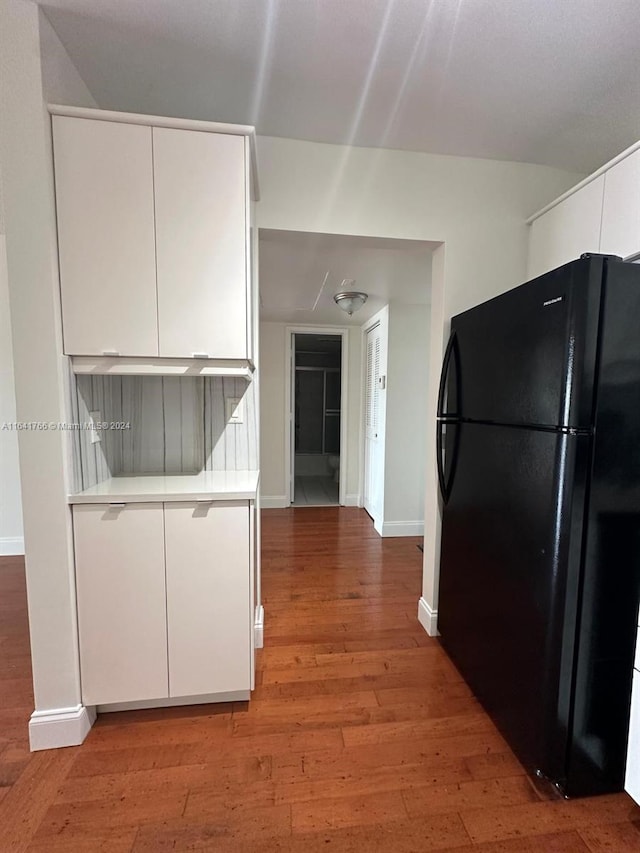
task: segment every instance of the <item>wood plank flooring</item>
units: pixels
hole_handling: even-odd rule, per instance
[[[158,853],[165,851],[336,851],[340,853],[417,853],[424,850],[469,853],[621,853],[640,850],[640,809],[624,794],[565,802],[528,777],[436,641],[425,634],[415,618],[421,582],[421,558],[416,539],[379,539],[364,511],[350,508],[309,508],[263,512],[263,596],[266,616],[265,649],[258,654],[258,684],[251,703],[102,715],[82,747],[29,754],[26,724],[33,706],[22,560],[0,558],[0,851]]]

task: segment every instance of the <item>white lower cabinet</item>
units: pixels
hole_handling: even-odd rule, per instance
[[[169,695],[175,697],[250,689],[250,640],[249,513],[249,505],[233,503],[199,504],[177,502],[165,504],[165,524],[169,677]]]
[[[82,698],[85,705],[103,705],[251,690],[251,611],[250,502],[214,502],[130,503],[119,507],[107,504],[77,504],[73,508]]]
[[[105,504],[78,505],[73,508],[82,696],[85,705],[105,704],[168,697],[168,681],[166,655],[167,639],[165,609],[164,517],[162,503],[137,503],[118,508]]]
[[[629,736],[627,748],[627,760],[625,782],[625,789],[636,802],[640,803],[640,672],[634,669],[631,708]]]

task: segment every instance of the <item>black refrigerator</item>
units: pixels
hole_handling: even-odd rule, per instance
[[[553,782],[567,797],[616,791],[623,788],[640,584],[640,267],[611,256],[586,255],[453,318],[440,385],[438,416],[438,471],[443,508],[438,626],[444,648],[525,767]]]

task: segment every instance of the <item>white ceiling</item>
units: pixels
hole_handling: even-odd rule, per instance
[[[47,0],[42,5],[92,93],[101,107],[257,125],[259,134],[311,140],[533,162],[589,172],[640,137],[640,1],[634,0]]]
[[[259,253],[260,295],[261,302],[260,315],[262,320],[307,325],[361,325],[391,300],[408,304],[426,304],[430,302],[431,288],[431,255],[436,244],[414,241],[332,235],[261,229]],[[355,279],[354,289],[366,292],[369,296],[364,306],[351,318],[335,304],[333,297],[344,279]]]

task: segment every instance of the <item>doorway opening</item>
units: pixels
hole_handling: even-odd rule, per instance
[[[292,401],[292,487],[291,502],[295,507],[340,505],[342,399],[342,380],[343,358],[341,334],[313,334],[292,332],[292,375],[291,379]]]

